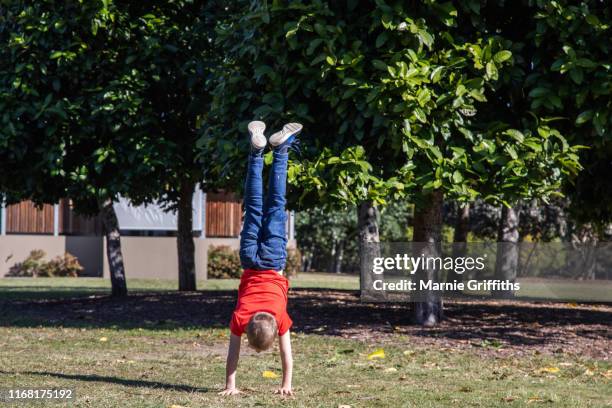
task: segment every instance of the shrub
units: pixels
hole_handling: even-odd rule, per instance
[[[80,264],[75,256],[66,253],[62,256],[58,256],[49,261],[44,260],[46,253],[42,250],[33,250],[23,262],[18,262],[10,268],[6,276],[9,277],[77,277],[84,269]]]
[[[84,269],[76,257],[69,253],[66,253],[62,256],[58,256],[50,261],[45,265],[45,268],[48,272],[48,276],[63,277],[77,277]]]
[[[6,275],[6,276],[11,277],[28,277],[39,276],[38,273],[41,269],[44,263],[47,263],[43,259],[47,254],[42,250],[32,250],[27,258],[22,262],[18,262],[11,267]]]
[[[228,246],[210,246],[208,252],[207,273],[209,279],[219,279],[240,278],[242,271],[238,250],[232,248]]]
[[[293,277],[297,276],[298,272],[301,271],[302,262],[302,258],[301,253],[298,248],[287,248],[287,257],[285,269],[285,273],[287,277]]]

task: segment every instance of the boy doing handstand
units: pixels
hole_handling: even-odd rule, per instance
[[[257,352],[268,350],[273,344],[278,333],[283,374],[281,388],[275,392],[282,395],[293,395],[292,384],[292,372],[293,364],[289,330],[293,322],[286,311],[289,282],[283,275],[286,259],[286,250],[287,240],[285,232],[286,213],[285,211],[288,150],[303,127],[297,123],[286,124],[283,129],[270,137],[269,142],[273,149],[273,159],[266,200],[264,204],[262,172],[264,163],[263,152],[267,142],[264,134],[265,124],[257,120],[248,124],[251,145],[245,186],[245,216],[240,242],[240,258],[243,271],[238,292],[238,300],[230,322],[231,333],[226,366],[226,383],[221,395],[234,395],[240,393],[236,386],[236,372],[240,353],[241,335],[246,332],[249,346]]]

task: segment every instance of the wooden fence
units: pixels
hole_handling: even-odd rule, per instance
[[[242,213],[241,202],[233,193],[208,193],[206,201],[206,237],[238,237],[241,227],[241,221]],[[24,201],[17,204],[6,206],[6,232],[16,234],[54,234],[54,205],[45,205],[41,208],[36,208],[31,201]],[[66,235],[102,235],[102,226],[99,217],[86,217],[75,214],[71,206],[70,200],[60,200],[58,215],[58,233]]]
[[[44,204],[42,208],[38,208],[30,201],[24,201],[6,207],[6,233],[35,234],[54,234],[54,205]],[[103,232],[99,217],[86,217],[75,214],[72,210],[70,200],[61,200],[58,206],[58,233],[69,235],[75,234],[82,235],[99,235]]]
[[[11,205],[6,208],[6,233],[13,233],[48,234],[53,234],[54,230],[54,209],[52,205],[45,205],[40,209],[35,207],[31,201],[24,201],[17,204]]]
[[[206,237],[238,237],[240,232],[242,213],[241,202],[233,193],[207,193],[206,206]]]

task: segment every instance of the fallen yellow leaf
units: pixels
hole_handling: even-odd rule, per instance
[[[546,367],[541,369],[542,372],[553,373],[557,373],[561,370],[557,367]]]
[[[390,368],[387,368],[383,371],[386,372],[397,372],[397,368],[393,367],[388,367]]]
[[[412,350],[406,350],[402,353],[406,356],[411,356],[416,354],[416,352]]]
[[[101,342],[107,342],[108,340],[108,338],[106,337],[102,337],[98,340]]]
[[[369,354],[368,354],[367,358],[368,360],[377,359],[383,359],[385,358],[385,354],[384,349],[380,348],[382,349],[378,349]]]
[[[275,379],[273,378],[278,378],[278,375],[275,373],[271,371],[266,370],[262,372],[262,377],[266,378]]]
[[[187,408],[187,407],[180,405],[172,405],[168,408]]]
[[[574,302],[569,302],[571,303],[567,303],[567,306],[571,308],[575,308],[579,305],[578,304]]]
[[[533,397],[529,397],[527,401],[528,404],[535,402],[542,402],[543,400],[543,399],[537,396],[531,396]]]

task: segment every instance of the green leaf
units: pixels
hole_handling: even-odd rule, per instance
[[[434,155],[437,160],[442,161],[443,159],[442,153],[441,152],[438,146],[430,146],[429,151]]]
[[[512,56],[512,52],[507,50],[503,50],[496,53],[493,58],[496,63],[501,63],[505,61],[510,59]]]
[[[548,88],[540,87],[536,87],[530,91],[528,95],[533,98],[537,98],[541,97],[550,93],[549,89]]]
[[[426,88],[421,88],[417,93],[417,100],[420,106],[424,107],[426,103],[430,101],[431,97],[430,91]]]
[[[520,143],[521,143],[524,141],[524,137],[523,133],[518,130],[514,129],[508,129],[503,133],[513,138]]]
[[[422,109],[421,109],[417,107],[413,111],[414,114],[416,119],[423,123],[426,123],[427,119],[425,114]]]
[[[493,62],[489,61],[486,65],[486,73],[489,78],[493,80],[497,80],[498,78],[498,72],[497,68]]]
[[[430,50],[433,44],[433,37],[431,34],[424,30],[419,30],[417,35],[421,42],[425,45],[426,45]]]
[[[597,16],[589,13],[585,16],[585,20],[591,25],[597,27],[601,26],[601,22]]]
[[[372,64],[375,68],[383,71],[387,71],[387,64],[384,62],[380,60],[374,59],[376,60],[372,60]]]
[[[581,67],[588,68],[594,68],[598,67],[599,64],[587,58],[580,58],[576,60],[576,64]]]
[[[437,83],[440,80],[444,66],[439,66],[435,68],[431,71],[430,78],[433,83]]]
[[[505,149],[511,157],[514,160],[518,159],[518,155],[514,146],[510,145],[506,145]]]
[[[383,32],[377,36],[375,43],[376,48],[378,48],[382,47],[387,40],[389,35],[387,31],[385,31]]]
[[[583,80],[583,70],[579,68],[575,68],[570,70],[569,69],[569,74],[572,80],[577,84],[581,84]]]
[[[523,144],[528,147],[535,152],[541,152],[542,150],[542,146],[539,142],[532,139],[531,139],[523,141]]]
[[[588,110],[580,113],[577,117],[575,121],[576,125],[580,125],[585,123],[589,121],[593,118],[594,112],[593,110]]]

